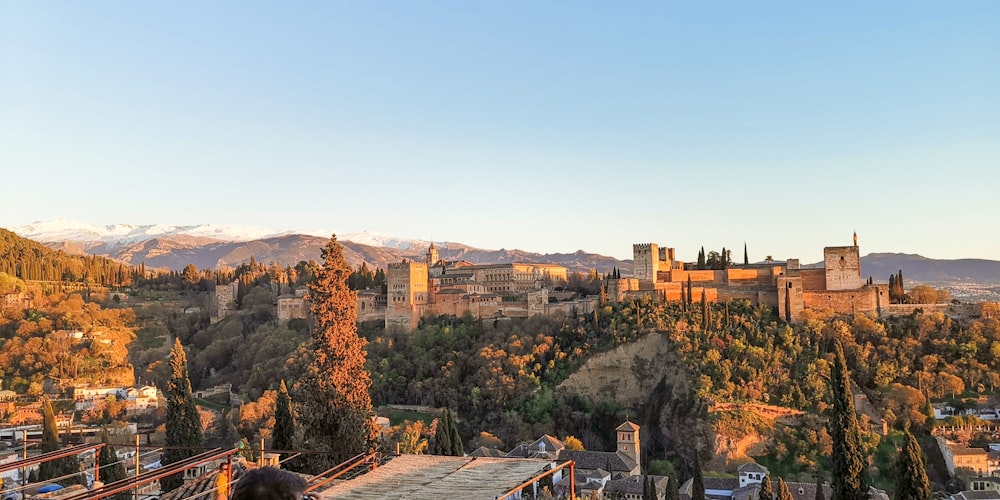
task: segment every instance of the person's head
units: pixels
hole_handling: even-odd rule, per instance
[[[261,467],[247,472],[235,485],[232,495],[230,500],[302,500],[306,490],[307,484],[304,479],[297,475],[288,471],[272,467]]]

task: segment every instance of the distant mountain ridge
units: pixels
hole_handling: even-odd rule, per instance
[[[915,254],[893,253],[873,253],[862,257],[862,271],[865,277],[871,276],[877,281],[886,281],[890,274],[903,270],[904,280],[912,280],[920,282],[971,282],[1000,284],[1000,261],[981,259],[932,259]]]
[[[41,221],[8,229],[24,237],[46,244],[72,242],[82,247],[108,251],[157,238],[168,238],[176,240],[183,237],[223,242],[244,242],[298,234],[328,238],[334,231],[320,230],[277,230],[254,226],[224,225],[206,224],[183,226],[161,224],[143,225],[123,224],[97,225],[62,219]],[[395,237],[378,233],[364,231],[338,233],[339,238],[373,246],[407,249],[416,246],[426,248],[428,242]]]
[[[180,269],[190,262],[201,268],[233,267],[254,257],[259,262],[293,265],[302,260],[320,260],[320,250],[329,238],[329,233],[316,231],[312,234],[255,227],[205,225],[185,226],[120,224],[108,226],[85,224],[61,219],[11,228],[17,234],[71,254],[89,254],[105,256],[135,265],[144,262],[147,266]],[[901,253],[873,253],[862,257],[862,278],[873,277],[876,282],[886,282],[889,275],[902,269],[905,281],[947,283],[977,283],[1000,287],[1000,261],[977,259],[942,260]],[[631,276],[633,261],[584,252],[542,254],[523,250],[491,250],[450,242],[436,244],[442,259],[468,261],[474,263],[550,263],[562,265],[573,271],[586,272],[592,269],[604,274],[617,267],[624,276]],[[400,238],[373,232],[339,233],[338,238],[345,247],[345,256],[353,267],[367,261],[369,266],[386,268],[389,263],[404,259],[423,260],[429,242]]]
[[[330,232],[320,231],[305,233],[244,226],[220,226],[209,224],[194,226],[142,225],[119,224],[102,226],[59,219],[10,228],[16,234],[70,254],[102,255],[134,265],[144,262],[146,266],[179,270],[191,262],[200,268],[234,267],[254,257],[259,262],[292,265],[304,260],[320,260],[320,251],[328,240]],[[586,272],[592,269],[605,273],[616,267],[626,274],[631,273],[631,262],[586,252],[543,254],[520,250],[487,250],[451,242],[436,243],[442,259],[468,261],[474,263],[503,263],[516,262],[561,264],[573,271]],[[401,238],[367,231],[338,233],[338,240],[345,246],[345,256],[350,264],[356,267],[365,261],[370,266],[385,268],[391,263],[405,259],[422,260],[430,242]]]

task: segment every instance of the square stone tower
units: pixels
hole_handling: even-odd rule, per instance
[[[410,328],[415,327],[429,300],[429,291],[428,268],[426,262],[417,262],[406,260],[398,263],[389,263],[387,277],[387,295],[386,326],[394,324]]]
[[[844,247],[824,247],[824,263],[826,279],[826,290],[854,290],[862,287],[859,247],[855,246],[848,246]]]

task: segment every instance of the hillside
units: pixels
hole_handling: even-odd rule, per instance
[[[131,279],[131,270],[121,263],[105,257],[70,255],[62,251],[57,251],[0,227],[0,272],[26,280],[67,281],[88,281],[102,285],[123,284]]]

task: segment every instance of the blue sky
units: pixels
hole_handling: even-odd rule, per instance
[[[1000,1],[904,1],[874,2],[467,2],[3,2],[0,14],[0,227],[62,217],[93,223],[231,224],[376,232],[414,238],[457,241],[480,247],[572,252],[579,249],[630,258],[633,241],[676,246],[681,258],[693,259],[698,248],[749,247],[751,259],[796,257],[819,261],[824,245],[845,245],[857,229],[863,252],[896,251],[943,258],[1000,256]]]

